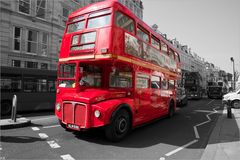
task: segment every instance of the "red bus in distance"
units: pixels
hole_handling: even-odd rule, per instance
[[[154,32],[149,26],[139,19],[127,8],[117,1],[112,0],[95,3],[82,8],[74,12],[69,16],[62,42],[59,58],[55,114],[59,120],[62,127],[72,130],[80,131],[100,127],[104,127],[106,138],[112,141],[118,141],[125,137],[131,129],[142,124],[163,116],[167,116],[172,117],[176,108],[176,90],[177,80],[180,76],[180,62],[179,55],[170,43],[160,35]]]

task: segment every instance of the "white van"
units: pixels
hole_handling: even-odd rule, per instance
[[[222,99],[223,104],[226,104],[234,108],[240,108],[240,89],[238,88],[239,89],[233,92],[228,93],[224,95],[223,96],[223,101]]]

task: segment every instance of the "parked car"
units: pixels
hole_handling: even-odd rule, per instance
[[[178,87],[177,90],[177,95],[176,99],[177,101],[177,105],[178,107],[182,107],[186,105],[187,105],[188,101],[187,94],[186,96],[185,88],[181,87]]]
[[[222,99],[223,104],[226,104],[234,108],[240,108],[240,88],[237,90],[232,92],[226,93],[228,94],[223,95],[223,101]]]

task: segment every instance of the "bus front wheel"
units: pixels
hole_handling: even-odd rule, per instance
[[[105,132],[106,138],[111,141],[115,142],[119,141],[125,137],[128,133],[129,132],[131,127],[130,126],[130,118],[129,113],[124,109],[120,109],[113,118],[111,122],[107,127],[106,125]]]

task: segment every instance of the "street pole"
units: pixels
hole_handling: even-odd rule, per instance
[[[234,58],[232,56],[230,59],[233,63],[233,90],[235,90],[235,69]]]

